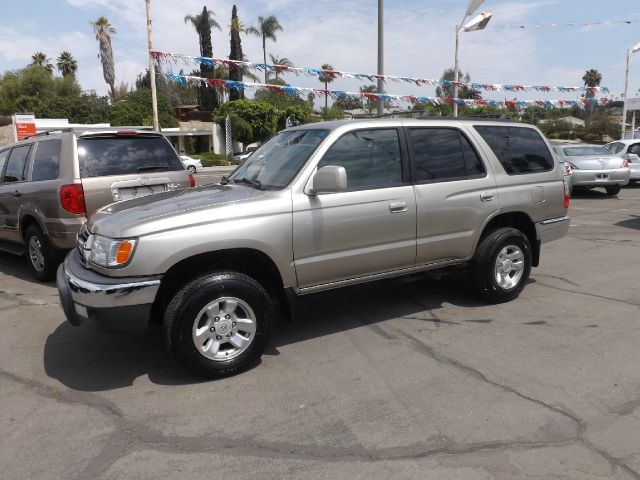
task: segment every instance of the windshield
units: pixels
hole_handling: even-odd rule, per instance
[[[564,154],[567,156],[577,156],[600,155],[612,155],[609,151],[603,147],[597,146],[584,146],[582,147],[578,147],[564,148]]]
[[[290,183],[311,155],[327,136],[329,132],[328,130],[315,129],[313,130],[302,130],[284,131],[278,134],[255,151],[229,178],[229,182],[238,183],[244,183],[260,189],[282,189]]]

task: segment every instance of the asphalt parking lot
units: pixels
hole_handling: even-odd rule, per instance
[[[306,298],[301,304],[296,324],[281,323],[260,366],[238,376],[214,382],[196,382],[167,359],[158,330],[131,336],[108,336],[65,323],[54,285],[32,282],[24,260],[0,252],[0,477],[10,479],[109,479],[328,478],[503,479],[526,478],[640,478],[640,186],[625,188],[616,199],[591,191],[572,200],[569,236],[543,247],[542,262],[518,300],[498,306],[481,304],[470,295],[460,274],[437,280],[418,277],[360,286]]]

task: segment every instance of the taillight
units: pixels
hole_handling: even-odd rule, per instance
[[[570,197],[569,188],[567,183],[563,178],[564,196],[564,208],[568,210],[570,203]]]
[[[572,175],[572,171],[570,166],[569,165],[565,163],[564,166],[564,176],[570,176]]]
[[[196,182],[194,177],[190,173],[189,178],[189,184],[192,188],[196,186]]]
[[[627,159],[623,159],[623,160],[622,164],[620,168],[628,168],[629,164],[629,161]]]
[[[574,170],[579,169],[576,165],[570,162],[567,162],[571,169]]]
[[[86,209],[83,188],[81,184],[70,184],[60,186],[60,199],[62,208],[71,213],[78,214],[86,214]]]

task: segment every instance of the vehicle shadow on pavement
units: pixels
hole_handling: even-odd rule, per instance
[[[272,342],[264,355],[278,355],[278,347],[365,327],[405,316],[440,326],[456,325],[441,319],[432,311],[447,303],[462,307],[472,307],[482,305],[469,290],[464,275],[456,273],[437,281],[420,276],[377,282],[314,295],[300,299],[296,308],[296,321],[291,323],[283,319],[276,326]],[[96,392],[128,387],[140,376],[148,375],[150,382],[161,385],[188,385],[202,382],[180,368],[173,360],[164,347],[161,327],[153,326],[146,332],[124,335],[108,335],[90,328],[76,328],[64,321],[47,338],[44,349],[44,366],[46,374],[74,390]],[[490,320],[480,319],[477,323],[489,323]]]
[[[27,262],[29,261],[24,255],[20,256],[10,254],[4,252],[0,252],[0,273],[25,281],[35,283],[40,283],[46,285],[54,285],[56,282],[38,282],[33,275]],[[2,285],[0,285],[0,289],[2,289]]]
[[[614,224],[616,226],[633,229],[640,230],[640,216],[635,215],[630,218],[626,220],[620,221]]]

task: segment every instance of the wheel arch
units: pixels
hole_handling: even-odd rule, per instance
[[[272,295],[277,299],[282,314],[288,319],[292,319],[292,310],[290,306],[290,300],[286,294],[282,277],[275,263],[268,255],[259,250],[248,248],[236,248],[203,253],[186,258],[171,266],[163,276],[162,281],[152,308],[151,319],[155,322],[161,322],[166,308],[174,294],[189,280],[211,271],[234,271],[248,275],[259,283]]]
[[[529,215],[523,212],[517,211],[513,212],[507,212],[499,214],[489,220],[484,227],[475,248],[492,232],[500,228],[507,227],[515,228],[521,231],[528,239],[532,249],[532,256],[531,260],[533,268],[539,266],[540,252],[540,243],[537,238],[536,228],[534,223]]]

